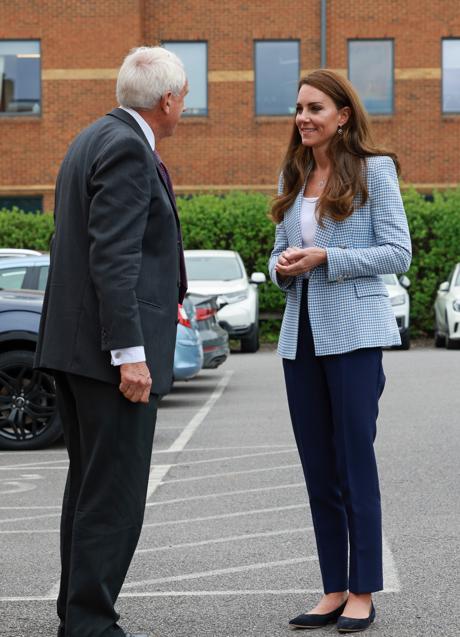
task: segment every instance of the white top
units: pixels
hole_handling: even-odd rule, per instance
[[[314,240],[317,227],[316,212],[316,205],[319,198],[317,197],[302,197],[301,218],[301,228],[303,248],[314,246]]]
[[[146,361],[144,346],[136,346],[134,347],[129,347],[116,350],[111,350],[111,365],[118,366],[125,363],[144,362]],[[155,139],[153,131],[151,128],[138,112],[130,108],[126,108],[120,106],[120,108],[128,113],[139,125],[153,151],[155,150]]]
[[[301,223],[302,245],[303,248],[312,247],[314,246],[314,240],[317,227],[316,212],[316,205],[319,198],[317,197],[302,197],[301,218]],[[308,279],[310,276],[310,272],[305,272],[303,277]]]

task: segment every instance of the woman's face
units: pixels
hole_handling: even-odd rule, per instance
[[[336,135],[339,126],[343,126],[349,117],[350,110],[348,107],[338,110],[333,100],[327,95],[321,91],[309,85],[305,84],[300,89],[297,100],[296,115],[296,122],[303,145],[315,148],[328,146],[331,139]]]

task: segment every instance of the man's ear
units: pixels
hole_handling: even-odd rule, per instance
[[[160,101],[160,105],[161,109],[165,114],[169,114],[170,110],[172,93],[168,92],[161,97]]]

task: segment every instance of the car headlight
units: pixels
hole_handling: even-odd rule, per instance
[[[453,307],[454,311],[460,312],[460,299],[455,299],[453,302]]]
[[[406,298],[404,294],[400,294],[392,297],[391,298],[391,304],[394,306],[402,305],[405,304],[406,300]]]
[[[246,287],[246,289],[224,294],[219,296],[219,299],[230,304],[242,301],[247,299],[249,295],[249,291]]]

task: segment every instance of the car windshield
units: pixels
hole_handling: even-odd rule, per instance
[[[203,256],[195,256],[191,257],[187,256],[186,261],[187,276],[189,280],[223,280],[227,281],[241,279],[243,276],[240,265],[237,260],[233,257]]]
[[[398,280],[395,274],[383,274],[385,275],[381,275],[384,283],[387,285],[396,285],[398,284]]]
[[[460,270],[459,268],[458,273],[456,279],[455,287],[456,286],[460,286]]]

